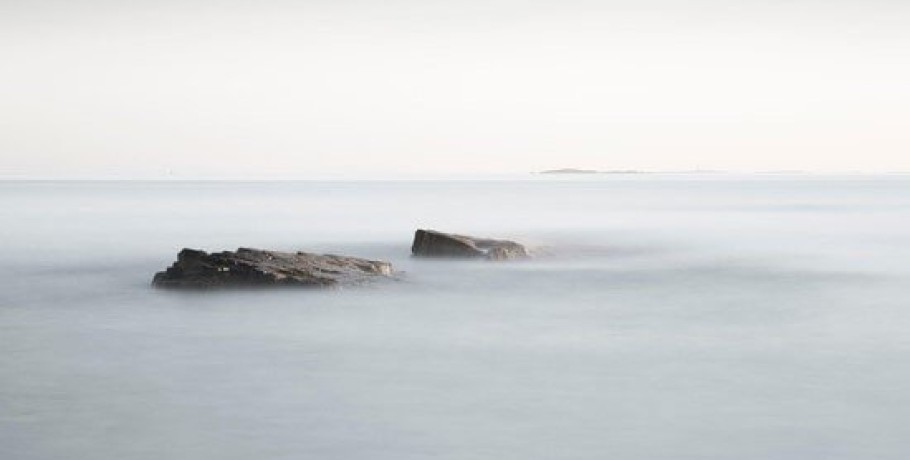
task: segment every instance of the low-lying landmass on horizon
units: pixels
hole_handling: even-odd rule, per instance
[[[534,172],[534,174],[561,175],[583,175],[606,174],[743,174],[766,175],[797,175],[852,174],[908,174],[908,172],[900,171],[873,172],[855,171],[831,172],[802,170],[798,169],[773,169],[767,170],[745,171],[714,170],[710,169],[648,171],[642,170],[602,170],[575,168],[559,168]]]
[[[541,174],[640,174],[645,173],[644,171],[632,170],[603,170],[605,171],[587,169],[569,168],[563,168],[559,169],[545,170],[538,173]]]

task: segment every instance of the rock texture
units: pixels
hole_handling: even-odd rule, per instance
[[[268,287],[276,286],[329,287],[339,285],[356,284],[378,276],[388,276],[392,274],[392,266],[387,262],[375,261],[352,257],[332,255],[321,255],[302,252],[290,253],[241,248],[234,252],[227,251],[210,254],[200,250],[184,249],[179,253],[177,261],[166,270],[155,275],[151,284],[157,287],[170,288]]]
[[[426,257],[473,258],[484,258],[490,260],[507,260],[520,259],[529,257],[529,251],[522,245],[513,241],[478,238],[469,236],[445,233],[432,230],[419,229],[415,233],[412,249],[412,255]]]

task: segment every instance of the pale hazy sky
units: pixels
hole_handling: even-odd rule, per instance
[[[306,177],[341,174],[355,175],[522,172],[559,167],[668,170],[690,169],[868,171],[910,170],[910,0],[631,0],[623,1],[389,0],[213,1],[191,0],[0,0],[0,177]]]

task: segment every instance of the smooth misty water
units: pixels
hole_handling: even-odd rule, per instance
[[[613,176],[522,181],[206,183],[0,183],[0,458],[8,459],[582,459],[907,459],[910,451],[910,181],[907,177]],[[216,250],[241,246],[342,253],[390,260],[404,273],[401,280],[336,291],[174,293],[152,290],[147,283],[185,246]],[[411,234],[419,227],[514,238],[545,247],[543,257],[524,263],[432,262],[408,258]]]

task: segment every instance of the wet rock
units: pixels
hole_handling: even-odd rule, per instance
[[[415,233],[412,249],[412,255],[421,257],[460,258],[484,258],[490,260],[507,260],[520,259],[529,257],[529,251],[522,245],[513,241],[478,238],[469,236],[445,233],[432,230],[419,229]]]
[[[391,263],[337,255],[320,255],[303,252],[291,253],[241,248],[234,252],[227,251],[210,254],[200,250],[184,249],[179,253],[177,261],[164,271],[157,273],[152,280],[153,286],[164,288],[199,288],[284,286],[327,287],[356,284],[381,276],[390,276],[392,272]]]

